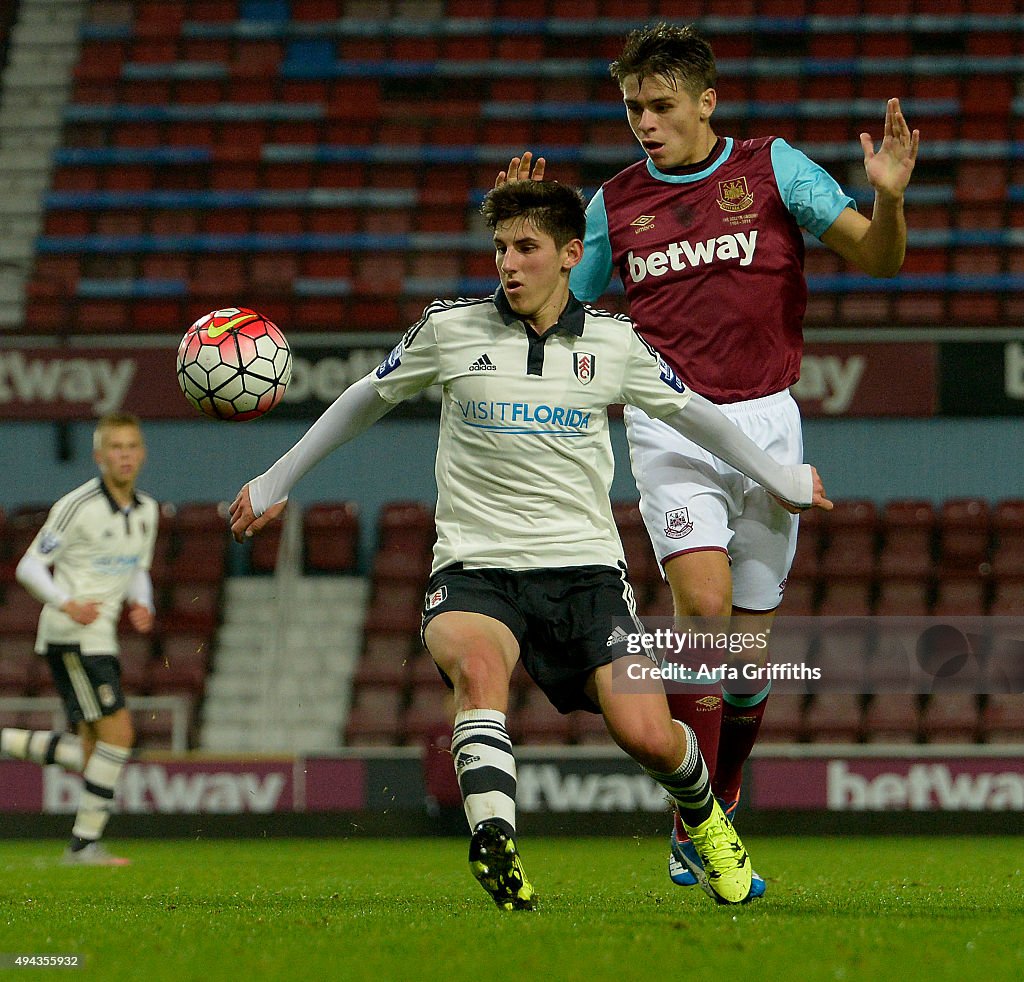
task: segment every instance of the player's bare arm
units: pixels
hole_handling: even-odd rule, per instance
[[[279,517],[286,507],[287,501],[280,501],[270,506],[261,516],[257,517],[254,512],[252,507],[248,485],[245,485],[238,493],[229,508],[230,527],[233,538],[240,543],[262,530],[272,521]]]
[[[887,104],[883,138],[877,153],[869,133],[860,133],[866,175],[876,192],[871,220],[850,209],[845,209],[835,222],[821,237],[821,241],[859,269],[875,277],[894,277],[902,266],[906,245],[906,225],[903,207],[903,196],[916,163],[920,136],[919,131],[910,129],[900,109],[899,100],[893,97]]]
[[[499,173],[495,181],[494,187],[498,187],[508,181],[512,181],[533,179],[538,181],[543,180],[546,163],[545,157],[538,157],[534,161],[532,151],[525,151],[521,156],[513,157],[507,168]]]

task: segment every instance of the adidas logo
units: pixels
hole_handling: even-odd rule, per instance
[[[457,770],[460,770],[470,764],[478,762],[480,758],[479,756],[473,755],[461,750],[456,759],[455,764]]]
[[[620,626],[616,626],[607,639],[606,646],[611,647],[629,639],[629,634]]]
[[[484,353],[468,367],[470,372],[486,371],[497,371],[497,367],[490,359],[488,354]]]

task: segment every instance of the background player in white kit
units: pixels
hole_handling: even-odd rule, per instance
[[[907,243],[902,199],[916,160],[920,134],[909,129],[896,98],[887,104],[883,140],[876,154],[869,133],[860,134],[866,175],[876,194],[871,220],[857,213],[852,200],[822,168],[779,138],[741,140],[717,136],[711,125],[717,102],[715,57],[709,45],[692,28],[661,24],[632,32],[609,72],[621,88],[628,124],[647,156],[604,183],[587,207],[586,255],[571,275],[572,290],[584,300],[596,300],[618,268],[635,327],[689,385],[713,402],[761,448],[783,463],[803,459],[800,413],[788,390],[799,376],[807,288],[803,273],[803,228],[862,271],[883,278],[898,273]],[[735,631],[763,635],[780,603],[796,546],[797,520],[735,469],[638,409],[627,407],[626,421],[641,513],[671,589],[676,617],[736,617]],[[759,731],[771,683],[742,682],[676,687],[668,694],[673,716],[693,726],[712,770],[714,790],[728,815],[736,814],[743,767]],[[669,865],[670,878],[681,886],[698,882],[691,869],[699,862],[677,820]],[[531,176],[530,154],[512,160],[507,175],[519,179]],[[765,881],[754,873],[754,895],[764,893]],[[543,177],[543,159],[537,160],[532,176]],[[751,652],[751,661],[763,662],[763,653]]]
[[[127,603],[129,621],[136,630],[147,634],[154,625],[153,591],[149,573],[158,526],[158,503],[136,489],[135,482],[146,457],[140,422],[134,415],[118,413],[102,417],[94,430],[94,459],[101,474],[59,499],[16,569],[17,580],[43,604],[35,650],[46,657],[74,733],[0,729],[0,753],[44,765],[54,763],[83,774],[83,788],[69,846],[62,859],[68,865],[126,865],[129,860],[110,855],[99,841],[106,825],[117,783],[136,737],[121,687],[116,630],[123,603]]]
[[[438,537],[424,611],[423,640],[456,699],[452,751],[472,835],[469,864],[477,879],[502,909],[527,909],[535,903],[515,846],[515,763],[505,723],[510,675],[518,659],[558,709],[602,712],[612,738],[668,790],[704,860],[703,888],[719,902],[742,903],[750,891],[750,859],[711,793],[707,772],[692,730],[671,720],[660,684],[641,692],[621,678],[628,663],[651,661],[627,653],[614,629],[622,621],[639,628],[608,496],[614,465],[607,430],[607,405],[628,401],[705,443],[794,505],[830,507],[813,467],[777,465],[702,398],[691,393],[623,318],[583,307],[568,290],[569,273],[582,257],[585,216],[580,192],[556,183],[522,181],[490,191],[481,210],[493,234],[501,286],[492,298],[433,303],[380,367],[344,392],[287,455],[242,489],[231,506],[232,532],[240,542],[279,514],[290,488],[328,452],[362,432],[398,402],[437,382],[444,388],[436,469]]]

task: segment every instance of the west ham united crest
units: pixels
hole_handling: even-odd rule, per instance
[[[588,352],[573,352],[573,366],[575,374],[580,383],[585,385],[590,383],[594,376],[596,369],[596,356]]]
[[[748,189],[746,177],[739,177],[731,180],[718,182],[719,194],[718,205],[723,211],[732,212],[741,212],[749,208],[754,203],[754,198]]]
[[[668,538],[677,539],[684,537],[692,531],[693,525],[688,516],[688,509],[684,507],[666,512],[666,525],[664,532]]]

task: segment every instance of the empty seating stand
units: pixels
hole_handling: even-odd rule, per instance
[[[132,323],[137,331],[175,332],[211,307],[243,299],[280,323],[308,330],[397,330],[416,319],[426,297],[491,290],[494,273],[490,246],[474,211],[509,155],[528,145],[547,154],[551,175],[591,190],[638,156],[607,68],[628,26],[663,17],[696,22],[716,47],[721,77],[718,131],[740,137],[772,133],[790,140],[832,171],[867,210],[872,196],[863,189],[858,132],[881,134],[885,98],[899,93],[908,119],[925,133],[926,148],[907,196],[911,247],[901,277],[870,281],[810,241],[808,324],[1014,323],[1022,312],[1024,184],[1020,152],[1021,108],[1012,80],[1022,67],[1022,18],[1011,0],[963,0],[941,4],[862,2],[543,0],[511,3],[504,0],[169,0],[157,2],[94,0],[86,24],[30,285],[26,330],[41,334],[107,332],[111,323]],[[623,298],[614,288],[604,304],[620,310]]]

